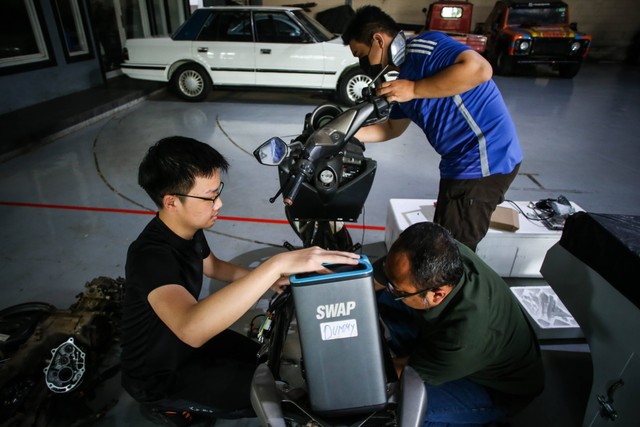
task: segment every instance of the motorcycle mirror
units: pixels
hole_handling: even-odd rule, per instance
[[[397,71],[389,71],[390,66],[398,67],[404,63],[406,55],[406,36],[401,30],[392,40],[388,50],[390,63],[383,67],[383,69],[374,77],[369,85],[372,89],[372,93],[375,93],[375,89],[379,87],[382,83],[383,77],[388,73],[394,73],[397,77]]]
[[[401,30],[393,39],[389,47],[389,56],[390,62],[394,67],[398,67],[404,63],[406,52],[406,38],[403,32]]]
[[[389,65],[386,65],[372,80],[369,86],[372,90],[371,93],[375,93],[375,89],[379,87],[382,83],[382,77],[386,74],[388,69],[389,69]],[[364,92],[362,96],[364,97]]]
[[[269,166],[277,166],[289,155],[289,147],[283,140],[278,137],[273,137],[254,150],[253,154],[259,163]]]

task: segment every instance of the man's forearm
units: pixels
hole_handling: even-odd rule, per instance
[[[359,130],[355,135],[356,138],[365,143],[378,142],[383,142],[398,137],[404,132],[410,123],[410,119],[404,119],[400,120],[388,120],[384,122],[364,127]]]
[[[356,138],[362,142],[368,143],[377,142],[382,142],[387,140],[387,130],[383,124],[374,124],[376,125],[367,126],[362,128],[355,134],[355,138]]]

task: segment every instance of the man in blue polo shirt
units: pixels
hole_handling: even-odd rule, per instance
[[[382,83],[376,92],[394,103],[387,121],[363,128],[355,136],[363,142],[381,142],[397,137],[403,133],[412,121],[420,127],[435,150],[441,156],[440,169],[441,177],[434,220],[449,230],[457,240],[474,250],[488,230],[491,216],[497,205],[503,202],[505,194],[518,171],[523,156],[514,125],[498,88],[491,79],[492,73],[491,65],[479,54],[441,32],[429,31],[421,34],[405,43],[399,27],[391,17],[375,6],[366,6],[357,10],[342,36],[344,43],[350,46],[353,55],[359,58],[362,67],[371,71],[371,75],[396,69],[399,73],[397,80]],[[404,55],[393,55],[399,49],[404,51]]]

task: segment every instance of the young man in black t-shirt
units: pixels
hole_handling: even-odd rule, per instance
[[[217,258],[208,245],[202,230],[213,226],[223,205],[220,197],[224,186],[220,176],[229,166],[222,155],[208,145],[190,138],[170,137],[161,140],[149,149],[139,168],[138,181],[160,210],[129,248],[126,263],[126,287],[122,326],[122,384],[132,397],[142,403],[147,414],[159,419],[166,417],[165,411],[196,413],[227,417],[253,416],[249,398],[251,380],[256,366],[257,344],[248,338],[227,329],[252,307],[269,288],[279,293],[288,282],[287,275],[310,271],[325,271],[323,263],[357,264],[358,254],[311,248],[277,254],[252,271]],[[203,276],[229,282],[227,286],[199,301]]]

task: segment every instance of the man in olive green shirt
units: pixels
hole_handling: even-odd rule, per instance
[[[376,281],[388,290],[379,294],[380,310],[383,320],[393,317],[394,321],[385,322],[392,336],[392,347],[396,352],[396,366],[400,372],[407,363],[421,375],[427,390],[428,405],[425,426],[482,424],[501,419],[521,409],[543,390],[544,374],[538,342],[521,308],[504,281],[471,250],[453,239],[448,231],[437,224],[425,222],[412,225],[403,232],[392,246],[386,258],[377,263]],[[398,322],[398,314],[403,312],[405,317]]]

